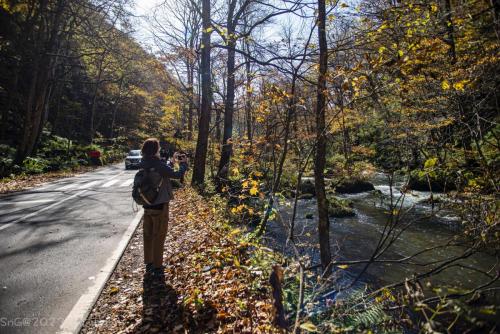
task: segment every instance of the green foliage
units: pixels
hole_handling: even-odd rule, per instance
[[[383,323],[389,319],[389,318],[384,311],[382,304],[375,303],[367,307],[365,307],[356,314],[346,317],[345,326],[350,329],[369,328],[375,327]]]
[[[49,164],[48,160],[41,158],[37,158],[27,157],[23,162],[23,163],[22,167],[25,173],[30,174],[37,174],[42,173],[45,171]]]
[[[0,177],[4,175],[8,175],[10,171],[17,171],[19,168],[19,166],[13,166],[13,158],[15,153],[15,149],[14,148],[7,145],[1,144],[0,147]]]
[[[389,291],[383,292],[385,297],[370,298],[364,290],[358,290],[353,292],[343,299],[335,302],[331,307],[312,319],[323,332],[334,331],[332,332],[353,333],[369,332],[376,333],[401,333],[402,331],[395,326],[397,320],[384,310],[394,299],[386,296],[392,296]]]
[[[79,145],[66,138],[46,134],[42,137],[42,141],[36,155],[27,157],[20,166],[14,165],[15,148],[5,145],[0,145],[0,176],[23,174],[37,174],[62,170],[72,170],[89,164],[88,152],[92,150],[96,150],[101,152],[101,162],[104,164],[112,163],[122,159],[126,151],[126,147],[117,143],[110,145],[100,145],[96,144],[86,145]]]
[[[438,160],[438,158],[430,158],[426,160],[424,164],[424,169],[430,169],[435,166]]]

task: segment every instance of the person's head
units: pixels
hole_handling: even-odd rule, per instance
[[[150,138],[146,140],[145,140],[142,146],[141,152],[143,157],[145,158],[149,158],[157,156],[159,152],[160,146],[158,139],[154,138]]]

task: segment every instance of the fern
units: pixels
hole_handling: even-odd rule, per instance
[[[366,308],[358,313],[350,317],[349,318],[350,325],[356,328],[363,327],[368,328],[376,326],[382,323],[388,319],[388,317],[384,312],[381,304],[368,304],[369,308]]]

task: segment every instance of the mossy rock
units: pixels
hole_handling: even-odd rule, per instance
[[[408,190],[425,191],[444,192],[449,191],[456,190],[456,186],[452,179],[444,175],[439,175],[437,172],[432,178],[431,176],[429,181],[425,172],[419,171],[413,171],[410,175],[407,187]]]
[[[353,207],[353,203],[351,201],[343,199],[340,199],[336,197],[332,196],[331,196],[327,198],[329,203],[328,212],[330,217],[341,218],[347,217],[351,217],[355,216],[355,213],[352,207]]]
[[[330,204],[328,211],[330,217],[339,218],[351,217],[355,216],[355,213],[353,209],[348,207],[339,207],[331,205]]]
[[[335,187],[335,191],[338,193],[345,194],[351,194],[371,191],[375,190],[374,185],[371,183],[365,180],[357,179],[350,179],[352,180],[347,180],[343,181],[340,183]]]

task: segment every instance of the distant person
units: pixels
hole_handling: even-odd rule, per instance
[[[174,178],[179,179],[183,177],[188,168],[188,160],[185,154],[174,153],[174,162],[179,162],[179,171],[174,171],[173,166],[168,166],[165,162],[160,159],[160,146],[159,141],[155,138],[150,138],[144,142],[141,150],[142,156],[142,160],[139,166],[140,170],[137,174],[134,180],[134,185],[133,196],[137,203],[142,204],[144,209],[143,229],[144,235],[144,261],[146,265],[146,273],[156,276],[163,275],[163,258],[164,244],[168,228],[169,212],[169,202],[173,197],[172,188],[170,178]]]
[[[101,152],[98,150],[92,150],[88,152],[91,164],[97,166],[102,166],[101,156]]]

